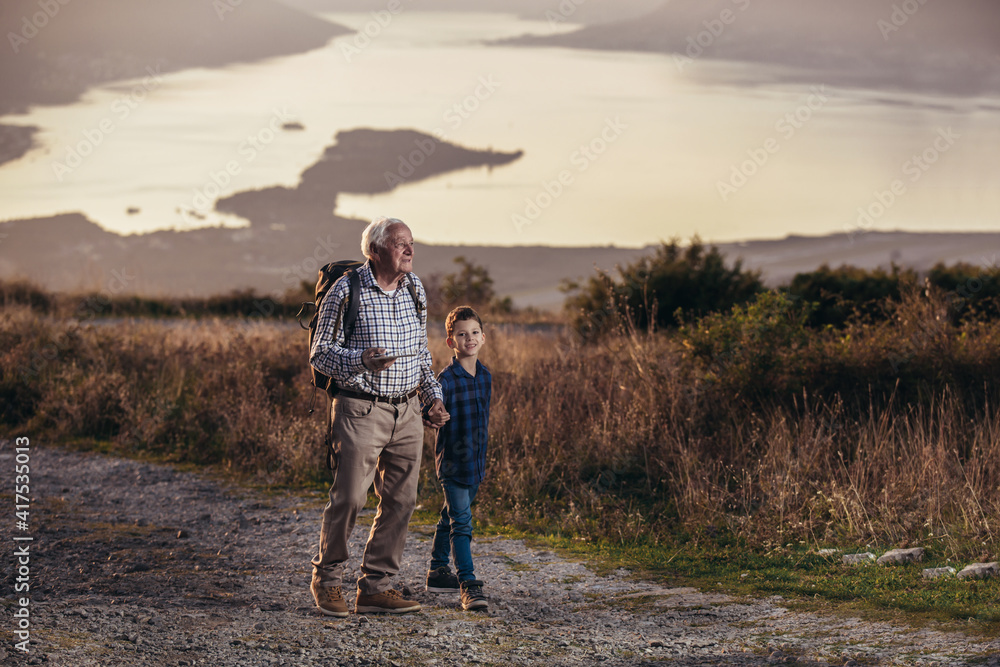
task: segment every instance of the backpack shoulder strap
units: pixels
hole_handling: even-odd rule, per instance
[[[342,304],[340,321],[343,328],[345,344],[352,336],[360,308],[360,294],[361,290],[360,277],[356,268],[348,271],[345,275],[349,282],[348,296]],[[422,313],[425,308],[419,297],[411,274],[407,274],[407,287],[413,301],[418,314]]]
[[[342,324],[346,343],[352,337],[360,306],[360,277],[356,268],[348,271],[346,274],[348,281],[348,296],[346,300],[346,306],[341,306],[344,308]]]
[[[407,286],[414,303],[418,315],[424,311],[425,305],[421,302],[418,294],[416,288],[412,273],[407,273]]]

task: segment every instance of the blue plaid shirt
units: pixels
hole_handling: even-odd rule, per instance
[[[462,367],[457,358],[454,358],[451,365],[445,368],[438,377],[444,396],[444,405],[451,418],[437,433],[435,458],[438,478],[470,486],[481,483],[485,475],[490,406],[492,386],[491,375],[488,369],[477,360],[475,378]]]
[[[406,283],[406,277],[402,278],[394,291],[388,294],[378,285],[368,263],[358,269],[360,281],[360,298],[358,315],[351,338],[345,342],[343,326],[338,327],[335,340],[333,333],[336,326],[341,303],[348,295],[350,282],[346,278],[338,281],[323,300],[320,306],[316,332],[310,356],[310,364],[335,380],[341,388],[387,397],[403,395],[419,386],[421,402],[426,403],[442,398],[441,388],[433,374],[426,333],[426,309],[418,313]],[[370,371],[362,364],[362,352],[369,347],[382,347],[393,353],[415,352],[416,356],[400,357],[386,370],[376,373]],[[426,293],[416,274],[410,273],[408,278],[413,281],[420,301],[426,304]]]

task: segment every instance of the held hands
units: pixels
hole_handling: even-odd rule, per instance
[[[387,352],[386,348],[376,347],[372,347],[363,351],[362,356],[362,362],[365,368],[373,372],[380,372],[387,369],[394,363],[396,357],[380,359],[379,357],[383,356]]]
[[[446,410],[443,403],[440,399],[435,399],[431,405],[427,410],[424,417],[423,422],[426,427],[437,429],[441,427],[450,419],[450,415]]]

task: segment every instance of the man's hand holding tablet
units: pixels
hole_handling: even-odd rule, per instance
[[[373,359],[377,361],[393,361],[399,358],[416,356],[418,354],[414,352],[389,352],[387,351],[382,354],[376,355]]]

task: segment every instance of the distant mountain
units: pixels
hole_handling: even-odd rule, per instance
[[[270,229],[204,229],[185,232],[164,231],[125,237],[106,231],[77,213],[47,218],[0,223],[0,279],[27,278],[50,289],[70,291],[93,290],[115,294],[174,295],[213,295],[251,287],[263,294],[280,294],[304,281],[313,282],[318,264],[337,258],[360,258],[359,240],[365,221],[337,218],[308,232]],[[745,269],[761,269],[766,283],[772,286],[787,284],[796,273],[812,271],[824,263],[834,267],[849,264],[865,268],[888,267],[893,263],[925,271],[938,262],[953,263],[961,261],[986,268],[1000,266],[1000,233],[940,233],[874,232],[860,236],[843,234],[717,244],[729,262],[741,257]],[[579,247],[574,248],[530,247],[444,246],[417,244],[414,268],[423,278],[455,272],[454,258],[460,256],[488,268],[498,294],[511,296],[516,306],[558,310],[565,299],[559,287],[564,279],[579,281],[593,275],[595,267],[610,271],[653,252],[653,248]]]
[[[217,67],[306,51],[324,46],[331,38],[351,31],[272,0],[100,0],[75,1],[4,0],[0,7],[0,22],[7,52],[0,60],[0,114],[21,113],[32,105],[70,104],[92,85],[194,67]],[[30,147],[30,130],[0,126],[0,163],[19,157]]]
[[[834,267],[850,265],[868,269],[887,268],[894,264],[924,272],[940,262],[951,264],[962,262],[986,268],[1000,266],[1000,232],[928,233],[893,231],[860,233],[856,230],[852,233],[838,233],[825,236],[790,236],[780,239],[717,244],[721,252],[729,259],[742,258],[744,268],[761,270],[765,281],[770,286],[787,285],[797,273],[813,271],[824,264]]]
[[[555,36],[527,36],[506,41],[512,43],[610,50],[650,51],[672,55],[681,71],[696,59],[727,60],[780,66],[769,73],[747,72],[746,77],[769,76],[780,80],[963,95],[997,95],[1000,91],[1000,5],[996,0],[949,0],[945,2],[910,0],[673,0],[641,17],[586,28]]]
[[[640,16],[662,4],[666,0],[558,0],[547,2],[534,0],[399,0],[399,11],[448,11],[471,12],[510,13],[529,19],[574,23],[596,24]],[[281,0],[287,4],[307,11],[320,12],[377,12],[386,10],[391,6],[387,0]]]

